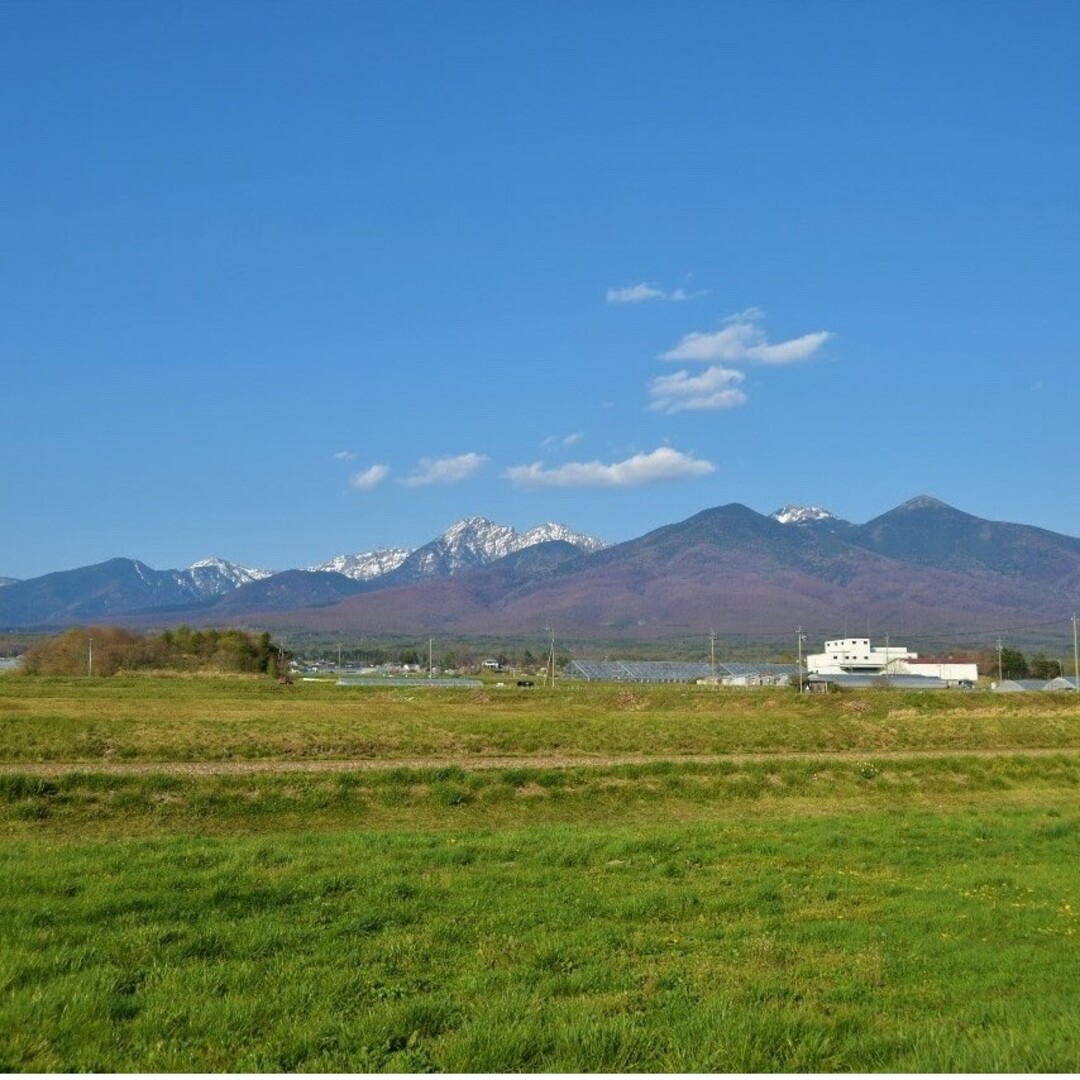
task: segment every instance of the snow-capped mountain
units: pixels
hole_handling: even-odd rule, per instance
[[[454,523],[441,536],[417,549],[386,548],[354,555],[342,555],[307,569],[340,573],[355,580],[368,582],[396,572],[395,579],[414,581],[428,577],[447,576],[487,564],[512,553],[549,541],[563,541],[590,553],[606,546],[600,538],[577,532],[559,523],[544,523],[523,532],[482,517],[469,517]]]
[[[585,553],[607,546],[601,540],[548,522],[522,533],[484,518],[466,518],[454,524],[438,538],[417,549],[389,548],[353,555],[344,555],[307,569],[279,572],[245,567],[215,556],[199,560],[187,568],[158,571],[135,559],[117,558],[103,563],[4,585],[0,621],[7,625],[61,625],[156,612],[261,610],[283,610],[334,602],[355,592],[417,582],[482,567],[503,557],[553,540],[573,545]]]
[[[323,563],[305,568],[315,572],[334,572],[359,581],[368,581],[393,571],[409,556],[412,550],[404,548],[385,548],[351,555],[339,555]]]
[[[837,522],[842,521],[836,515],[825,509],[813,506],[807,507],[788,505],[774,512],[771,517],[782,524],[792,524],[801,525],[813,522],[830,521]]]
[[[520,535],[515,550],[520,550],[542,542],[557,541],[567,542],[587,552],[597,551],[607,546],[606,542],[599,538],[572,530],[566,526],[558,523],[548,522],[537,526]]]
[[[399,569],[399,574],[412,580],[440,576],[448,576],[481,566],[540,543],[557,540],[573,544],[585,551],[594,551],[606,545],[597,538],[574,532],[565,526],[549,522],[520,534],[514,527],[498,524],[482,517],[470,517],[456,522],[437,539],[411,553]]]
[[[207,598],[224,595],[245,584],[272,576],[273,572],[268,570],[246,568],[215,556],[197,561],[184,571],[176,571],[177,583],[183,585],[188,582],[193,592],[201,598]]]
[[[211,559],[186,570],[159,570],[127,557],[13,583],[0,588],[0,627],[48,630],[66,626],[122,621],[146,624],[238,625],[262,616],[294,619],[311,630],[364,627],[366,632],[428,633],[436,627],[468,634],[528,629],[533,633],[558,611],[561,633],[605,634],[622,625],[632,634],[717,627],[717,612],[725,613],[724,632],[744,632],[748,613],[762,613],[761,632],[788,634],[792,620],[816,620],[824,633],[835,629],[853,610],[871,612],[883,627],[916,617],[935,627],[987,630],[1004,625],[1043,625],[1057,613],[1063,641],[1068,632],[1068,597],[1080,592],[1080,539],[1033,527],[983,520],[926,497],[918,497],[859,526],[816,507],[786,507],[769,518],[739,504],[716,507],[593,555],[580,548],[600,543],[551,524],[521,533],[479,517],[461,521],[378,578],[358,582],[338,573],[288,570],[269,576]],[[194,581],[201,576],[204,588],[243,575],[254,578],[224,594],[199,597]],[[440,575],[470,570],[453,588],[439,581]]]
[[[484,565],[517,549],[515,542],[519,535],[513,527],[501,525],[481,517],[470,517],[459,521],[452,525],[438,538],[414,552],[412,557],[417,569],[425,575],[450,575],[475,566]]]

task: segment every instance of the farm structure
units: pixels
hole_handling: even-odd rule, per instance
[[[937,681],[948,686],[975,685],[978,679],[977,665],[973,663],[958,663],[948,660],[919,662],[918,654],[900,646],[872,646],[869,638],[843,638],[825,641],[823,653],[810,654],[806,659],[808,676],[857,676],[875,678],[920,677]]]
[[[913,690],[935,690],[948,688],[952,684],[936,677],[921,675],[894,675],[859,673],[839,673],[835,674],[812,674],[807,677],[804,689],[824,692],[833,689],[870,689],[875,688]]]
[[[1051,692],[1070,691],[1075,692],[1077,684],[1075,677],[1066,677],[1060,676],[1048,681],[1037,679],[1005,680],[992,684],[991,688],[994,692],[1003,693],[1028,692]]]
[[[798,670],[795,664],[708,663],[704,662],[593,660],[572,660],[564,670],[564,678],[591,681],[648,683],[692,683],[703,682],[729,686],[784,686],[794,681]]]

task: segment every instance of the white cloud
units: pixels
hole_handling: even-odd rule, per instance
[[[356,456],[355,452],[343,450],[334,454],[334,459],[338,461],[349,462],[355,460]]]
[[[609,464],[597,461],[569,463],[556,468],[547,469],[540,463],[511,467],[501,474],[518,488],[579,487],[604,488],[625,488],[707,475],[715,471],[715,466],[709,462],[667,447],[661,447],[650,453],[639,453],[622,461]]]
[[[454,484],[470,478],[478,473],[489,460],[486,456],[473,452],[464,454],[436,459],[424,458],[419,461],[412,473],[401,482],[405,487],[416,487],[437,484]]]
[[[381,464],[376,464],[361,472],[354,474],[350,480],[350,485],[354,490],[365,491],[373,489],[385,480],[391,471],[388,466]]]
[[[814,355],[831,336],[829,332],[820,331],[803,335],[797,338],[773,345],[763,343],[749,349],[749,357],[764,364],[782,365],[807,359]]]
[[[661,358],[667,360],[721,361],[734,362],[747,360],[747,350],[765,336],[753,324],[740,322],[730,324],[718,331],[706,333],[694,332],[685,335],[678,345],[662,354]]]
[[[763,330],[756,321],[743,316],[759,315],[758,309],[751,309],[730,320],[722,329],[711,332],[693,332],[685,335],[677,345],[660,356],[663,360],[741,363],[760,363],[770,365],[782,365],[807,359],[814,355],[831,336],[829,332],[822,331],[807,334],[776,344],[769,343]]]
[[[613,288],[609,288],[606,292],[606,302],[614,304],[638,303],[656,299],[663,299],[666,295],[664,291],[643,282],[635,285]]]
[[[740,386],[745,377],[740,371],[719,366],[711,366],[699,375],[691,376],[685,369],[672,375],[655,377],[649,385],[649,395],[653,399],[649,409],[670,414],[686,411],[708,411],[735,408],[747,403],[747,396]]]
[[[633,285],[607,289],[605,297],[608,304],[630,304],[656,300],[662,300],[672,302],[683,302],[705,294],[706,290],[689,291],[681,287],[673,290],[668,290],[644,282]]]

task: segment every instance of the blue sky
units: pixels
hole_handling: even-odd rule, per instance
[[[10,0],[0,8],[0,106],[6,149],[0,164],[0,417],[7,450],[0,474],[0,575],[27,577],[123,555],[174,568],[213,553],[252,567],[284,568],[387,545],[418,546],[467,514],[525,528],[550,519],[618,541],[730,501],[768,513],[787,503],[816,504],[861,523],[922,492],[976,514],[1080,535],[1080,500],[1075,496],[1080,340],[1080,69],[1075,56],[1080,7],[1074,3],[574,2],[68,3]]]

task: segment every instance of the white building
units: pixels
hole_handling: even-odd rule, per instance
[[[976,684],[978,678],[977,665],[973,663],[929,662],[918,663],[918,654],[899,646],[873,647],[869,638],[844,638],[824,642],[824,653],[810,654],[806,659],[808,675],[856,674],[872,676],[915,675],[938,678],[952,685],[964,683]]]

